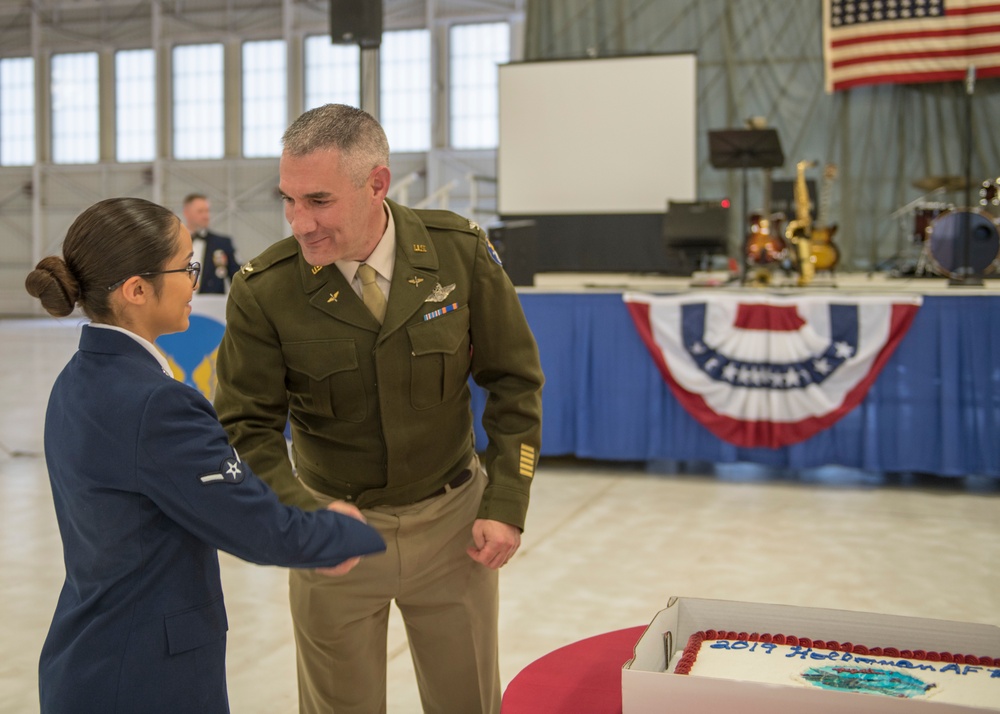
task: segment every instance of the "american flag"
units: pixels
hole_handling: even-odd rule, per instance
[[[866,84],[962,81],[970,75],[969,68],[974,67],[976,77],[1000,77],[1000,2],[987,0],[823,0],[825,88],[829,92]]]

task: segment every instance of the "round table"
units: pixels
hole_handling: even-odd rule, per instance
[[[527,666],[510,682],[503,695],[501,713],[506,714],[618,714],[622,713],[621,668],[633,655],[633,649],[647,626],[638,626],[593,636],[565,646],[545,655]]]

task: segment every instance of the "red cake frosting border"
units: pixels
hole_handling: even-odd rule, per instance
[[[864,645],[780,634],[763,634],[710,629],[696,632],[691,635],[680,659],[674,669],[675,674],[689,674],[703,642],[707,640],[727,640],[769,643],[777,645],[797,646],[846,652],[863,656],[894,657],[910,660],[964,664],[977,666],[1000,667],[1000,658],[932,651],[899,649],[892,647],[868,647]]]

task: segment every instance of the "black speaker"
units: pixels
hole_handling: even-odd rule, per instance
[[[697,270],[711,270],[713,255],[726,256],[728,248],[729,218],[729,207],[726,202],[710,201],[678,202],[671,200],[663,222],[663,235],[666,249],[671,259],[671,274],[690,274]]]
[[[488,229],[489,237],[512,283],[517,286],[534,286],[534,276],[537,271],[537,223],[532,220],[512,220],[491,225]]]
[[[677,248],[717,249],[725,252],[728,243],[729,223],[729,208],[726,203],[719,201],[704,201],[682,202],[670,200],[668,204],[668,209],[663,222],[663,236],[669,246]]]
[[[338,44],[357,44],[362,48],[376,48],[380,46],[383,22],[383,0],[330,0],[330,28],[331,42]]]

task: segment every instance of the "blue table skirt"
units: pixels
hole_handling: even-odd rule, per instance
[[[546,382],[543,394],[543,456],[573,456],[587,459],[633,461],[674,460],[722,463],[747,462],[794,470],[835,464],[875,472],[917,472],[949,476],[978,475],[1000,478],[1000,296],[926,296],[911,328],[861,404],[838,422],[807,441],[780,449],[736,447],[715,437],[691,417],[674,398],[642,342],[619,293],[562,294],[522,292],[521,301],[538,343]],[[484,446],[487,440],[479,422],[486,395],[476,387],[473,394],[477,443]]]

